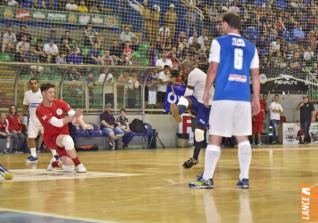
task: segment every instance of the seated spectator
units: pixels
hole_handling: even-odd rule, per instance
[[[67,63],[66,59],[69,54],[70,54],[71,50],[70,44],[69,43],[69,39],[67,38],[63,38],[62,43],[59,47],[59,52],[56,63],[61,64],[65,64]]]
[[[125,43],[124,52],[123,50],[124,59],[124,63],[127,65],[131,65],[132,63],[131,58],[132,60],[132,55],[133,51],[130,45],[130,41],[126,41]]]
[[[109,102],[105,107],[105,111],[100,114],[100,119],[101,125],[100,127],[105,135],[109,137],[109,149],[116,149],[116,148],[115,144],[117,140],[124,136],[124,131],[119,127],[118,126],[113,115],[111,114],[112,110],[112,106]]]
[[[54,42],[52,38],[49,43],[44,44],[43,50],[46,55],[47,61],[49,63],[56,63],[56,59],[59,54],[59,50],[57,45]]]
[[[172,62],[171,60],[167,58],[168,54],[169,53],[165,50],[163,50],[161,56],[161,58],[156,61],[156,65],[157,67],[161,67],[163,69],[165,65],[167,65],[171,68],[173,67]]]
[[[41,39],[37,39],[36,43],[31,45],[30,48],[30,62],[38,62],[42,63],[47,62],[47,59],[46,54],[43,50],[44,46],[43,45],[43,40]]]
[[[3,34],[2,39],[2,52],[5,53],[3,52],[13,53],[15,48],[15,44],[17,41],[15,33],[12,32],[12,28],[9,24],[6,28],[6,32]]]
[[[26,25],[21,25],[20,28],[20,30],[18,34],[16,35],[17,41],[22,41],[23,36],[26,36],[26,40],[25,41],[29,43],[31,43],[32,39],[32,38],[29,32],[27,32],[26,27]]]
[[[110,54],[113,58],[116,65],[117,63],[117,62],[120,58],[122,55],[123,47],[120,46],[117,40],[113,40],[112,44],[109,50],[110,50]]]
[[[68,64],[83,64],[83,56],[79,54],[77,48],[75,47],[74,46],[71,50],[70,54],[66,57],[66,60]]]
[[[88,12],[88,8],[85,3],[85,1],[81,0],[79,5],[77,9],[78,12],[82,12],[83,13]]]
[[[25,35],[23,35],[21,41],[18,42],[16,46],[16,52],[19,52],[20,46],[23,46],[25,51],[25,52],[29,52],[30,48],[30,43],[27,42],[27,36]]]
[[[202,35],[198,37],[198,43],[200,44],[201,48],[201,49],[205,49],[205,41],[208,41],[209,40],[207,36],[206,37],[206,33],[205,29],[203,29],[201,34]]]
[[[80,73],[76,67],[71,67],[68,72],[67,75],[67,80],[72,81],[79,81],[81,80],[82,74]]]
[[[98,63],[98,59],[100,54],[99,47],[97,43],[96,42],[90,50],[89,53],[89,63],[92,64],[96,64]]]
[[[65,4],[65,9],[68,11],[77,11],[78,10],[78,6],[75,2],[75,0],[68,0],[66,6]]]
[[[176,53],[172,53],[171,61],[172,63],[172,70],[176,71],[180,69],[179,68],[180,62],[176,55]]]
[[[170,66],[168,65],[164,65],[164,67],[163,71],[162,71],[157,74],[157,78],[159,83],[157,90],[157,102],[162,106],[163,106],[165,102],[165,98],[167,89],[167,85],[171,83],[172,82],[171,77],[170,70]]]
[[[23,126],[21,120],[21,119],[17,112],[16,106],[12,105],[14,106],[10,106],[8,115],[7,116],[8,125],[8,129],[10,133],[13,140],[12,150],[9,152],[15,152],[19,149],[23,151],[24,151],[24,148],[21,147],[25,144],[25,140],[26,138],[22,131],[23,130]]]
[[[101,9],[100,4],[93,2],[92,2],[90,6],[89,4],[89,12],[93,13],[97,13],[101,11]]]
[[[20,45],[18,50],[15,55],[15,61],[20,62],[29,62],[30,55],[28,51],[26,51],[26,47],[24,45]]]
[[[53,30],[50,30],[49,36],[45,39],[45,43],[49,43],[52,42],[56,44],[59,43],[58,38],[56,34],[56,30],[52,29]]]
[[[132,38],[135,37],[136,37],[134,33],[130,31],[130,27],[129,25],[125,25],[124,28],[124,29],[120,34],[120,40],[123,45],[127,42],[127,41],[132,42]]]
[[[5,113],[1,113],[0,120],[0,139],[6,139],[6,148],[2,150],[2,153],[5,154],[10,150],[10,147],[11,135],[8,128],[8,122],[6,118],[6,114]]]
[[[20,1],[20,3],[21,7],[26,8],[32,8],[33,4],[33,0],[22,0],[24,1]]]
[[[105,49],[104,51],[104,55],[100,56],[99,55],[97,60],[99,64],[104,65],[112,65],[116,64],[114,62],[114,58],[110,55],[110,51],[109,49]]]
[[[92,47],[96,42],[100,48],[101,42],[98,32],[94,30],[92,24],[89,23],[83,31],[83,37],[82,41],[84,46],[87,47]]]
[[[71,44],[73,41],[72,37],[71,39],[70,31],[69,30],[65,30],[64,34],[61,36],[60,41],[59,43],[62,44],[64,39],[67,39],[68,40],[68,44]]]
[[[129,127],[129,122],[127,117],[126,116],[126,111],[123,107],[121,110],[120,108],[120,115],[116,120],[116,121],[121,129],[123,130],[125,134],[123,138],[123,148],[127,148],[129,143],[132,139],[134,136],[134,135],[131,131]]]
[[[7,3],[8,6],[17,7],[19,6],[18,2],[14,0],[8,0]]]

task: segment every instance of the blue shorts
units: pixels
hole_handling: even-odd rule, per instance
[[[208,127],[209,121],[210,107],[207,107],[203,104],[197,101],[197,99],[193,96],[189,96],[191,97],[187,97],[190,101],[191,99],[192,105],[191,112],[194,113],[195,117],[196,127],[198,127],[202,129],[204,129]]]
[[[103,128],[102,131],[105,136],[109,136],[111,134],[117,135],[118,134],[123,134],[125,133],[121,128],[117,127],[115,128]]]

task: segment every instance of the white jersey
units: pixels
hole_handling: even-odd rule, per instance
[[[197,68],[195,68],[189,73],[188,77],[188,81],[187,85],[195,88],[193,90],[193,96],[199,101],[197,102],[203,103],[203,98],[204,92],[207,76],[208,75],[201,70]],[[212,99],[214,88],[212,87],[210,92],[211,96]],[[209,104],[211,104],[212,100],[210,100]]]
[[[24,95],[23,104],[23,105],[27,105],[29,106],[29,110],[30,116],[29,123],[37,124],[41,125],[36,115],[36,109],[43,100],[43,97],[41,93],[41,92],[40,88],[36,93],[32,92],[32,90],[26,91]]]

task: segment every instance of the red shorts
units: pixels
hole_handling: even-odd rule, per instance
[[[264,129],[263,128],[263,122],[252,122],[252,130],[253,134],[256,133],[263,133]]]
[[[54,136],[55,135],[50,135],[52,136],[48,136],[43,139],[44,143],[48,148],[49,149],[55,149],[60,157],[64,156],[68,156],[68,155],[64,147],[59,147],[56,143],[56,139],[58,135]]]

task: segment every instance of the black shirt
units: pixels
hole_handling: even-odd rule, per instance
[[[100,116],[100,122],[104,120],[107,124],[111,125],[115,125],[115,120],[114,116],[106,111],[105,111],[101,113]],[[107,127],[105,127],[105,126],[101,124],[100,128],[102,129]]]
[[[312,117],[312,113],[315,109],[314,110],[314,105],[312,103],[308,102],[309,103],[304,103],[304,105],[300,107],[300,119],[301,123],[303,121],[311,121]]]

